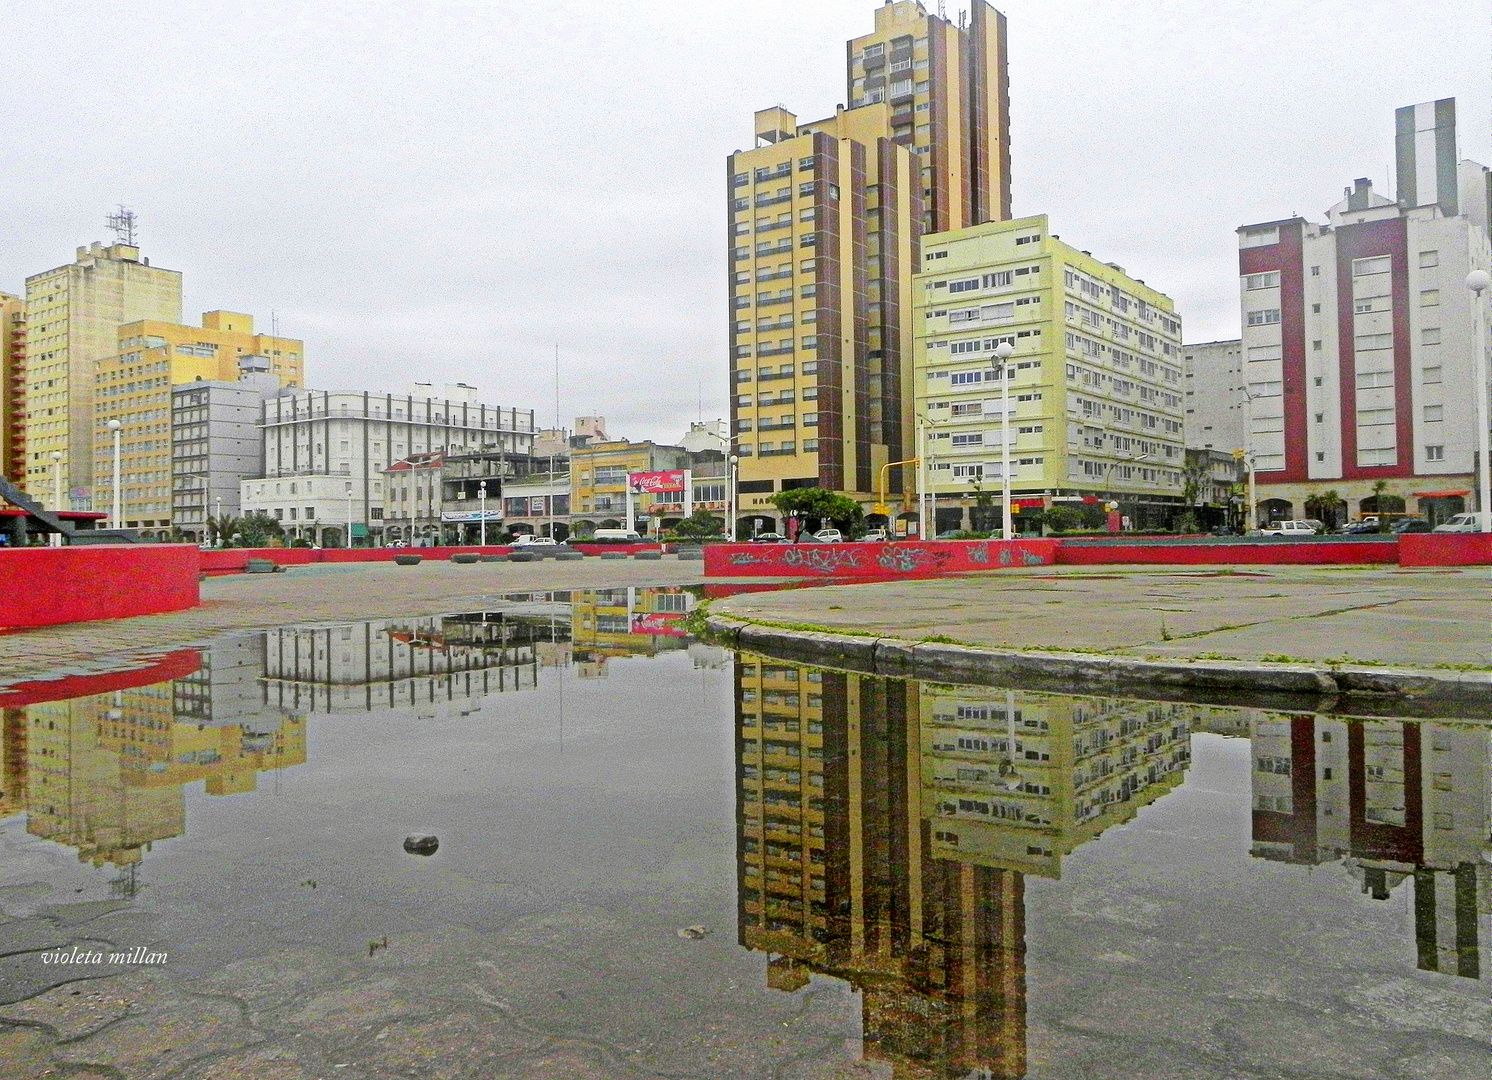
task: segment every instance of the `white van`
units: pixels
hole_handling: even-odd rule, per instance
[[[1438,533],[1474,533],[1482,531],[1479,521],[1481,515],[1476,512],[1466,512],[1454,516],[1447,521],[1435,526],[1432,531]]]
[[[623,529],[597,529],[589,542],[604,544],[623,544],[642,543],[646,542],[642,536],[636,532]]]

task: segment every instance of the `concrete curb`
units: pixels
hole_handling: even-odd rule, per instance
[[[729,616],[709,615],[703,622],[711,637],[733,647],[875,674],[937,681],[1003,685],[1015,682],[1032,689],[1123,692],[1133,696],[1300,709],[1303,697],[1335,699],[1334,711],[1364,711],[1376,715],[1402,715],[1427,707],[1479,706],[1477,715],[1484,723],[1492,697],[1492,673],[1234,661],[1155,660],[1128,656],[1001,649],[765,626]]]

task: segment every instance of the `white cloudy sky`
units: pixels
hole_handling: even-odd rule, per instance
[[[144,255],[185,273],[186,317],[217,307],[250,312],[308,343],[308,383],[324,389],[395,389],[411,379],[475,383],[488,401],[554,413],[553,354],[559,344],[561,415],[605,413],[613,435],[675,439],[701,407],[707,420],[725,412],[725,155],[750,143],[753,110],[780,102],[806,120],[830,113],[844,94],[844,40],[871,28],[875,0],[716,0],[712,3],[578,2],[217,2],[202,0],[30,4],[3,0],[0,38],[0,290],[20,291],[27,275],[71,260],[75,246],[108,236],[102,218],[119,201],[138,212]],[[1394,107],[1455,95],[1462,155],[1489,163],[1489,16],[1485,0],[1146,0],[1008,0],[1015,213],[1050,213],[1055,231],[1176,297],[1191,341],[1237,335],[1234,228],[1296,212],[1316,218],[1357,175],[1382,187],[1391,164]]]

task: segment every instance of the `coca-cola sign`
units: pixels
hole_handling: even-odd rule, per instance
[[[635,493],[682,492],[685,488],[685,472],[680,469],[671,471],[628,473],[628,481],[630,490]]]

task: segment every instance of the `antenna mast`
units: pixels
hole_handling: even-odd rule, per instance
[[[118,204],[118,212],[107,216],[106,220],[108,227],[114,231],[118,243],[132,247],[136,246],[136,215],[128,208],[122,204]]]

